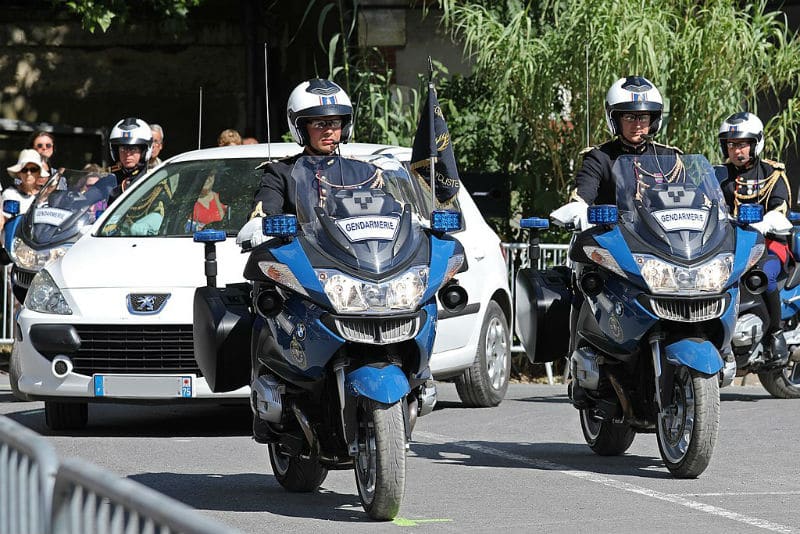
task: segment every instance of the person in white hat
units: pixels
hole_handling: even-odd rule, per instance
[[[31,205],[36,194],[49,176],[48,171],[44,169],[43,162],[40,154],[35,149],[25,149],[20,152],[17,163],[7,168],[8,173],[15,181],[16,187],[10,187],[2,192],[3,201],[10,200],[17,200],[20,204],[20,214],[25,213]],[[12,215],[3,212],[3,222]]]

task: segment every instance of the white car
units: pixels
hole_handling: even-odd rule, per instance
[[[204,246],[193,241],[190,217],[209,170],[215,170],[214,189],[227,207],[223,219],[206,227],[226,230],[229,239],[217,244],[218,286],[242,281],[246,258],[233,239],[251,212],[252,197],[263,172],[256,168],[269,157],[285,157],[301,151],[297,144],[275,143],[268,145],[234,146],[199,150],[175,156],[141,179],[107,210],[81,239],[60,259],[46,266],[35,278],[17,322],[16,339],[10,362],[10,382],[17,396],[31,400],[45,400],[46,425],[54,430],[81,427],[88,423],[88,402],[180,402],[195,399],[226,400],[250,398],[248,386],[228,393],[212,393],[193,356],[193,300],[195,288],[205,285]],[[500,403],[507,389],[511,360],[509,320],[511,303],[504,257],[499,239],[486,223],[468,193],[462,188],[459,198],[466,229],[456,234],[467,252],[468,270],[456,276],[470,297],[464,311],[450,315],[441,307],[431,367],[436,380],[455,380],[461,400],[468,406],[493,406]],[[409,161],[410,149],[366,144],[343,144],[342,155],[390,153],[402,161]],[[145,207],[168,188],[172,192],[159,219]],[[108,229],[132,220],[137,217],[124,237]]]

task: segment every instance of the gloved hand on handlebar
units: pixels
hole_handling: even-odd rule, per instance
[[[236,244],[240,246],[243,250],[249,250],[261,244],[269,239],[263,232],[263,217],[254,217],[247,222],[239,231],[236,238]]]
[[[773,210],[766,213],[762,221],[749,225],[764,235],[771,233],[781,235],[788,235],[792,228],[792,224],[786,217],[784,214],[778,211]]]
[[[581,200],[576,200],[568,203],[552,212],[550,215],[556,225],[561,226],[569,230],[582,231],[594,226],[588,222],[588,217],[587,212],[588,208],[588,204]]]

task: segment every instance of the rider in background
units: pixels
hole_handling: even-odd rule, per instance
[[[676,148],[653,142],[652,138],[661,128],[663,106],[661,94],[652,82],[641,76],[631,76],[617,80],[609,89],[605,99],[605,113],[608,129],[614,138],[598,146],[592,146],[582,150],[583,162],[575,178],[575,188],[569,200],[595,204],[616,204],[616,189],[612,168],[617,158],[623,155],[675,155],[683,153]]]
[[[291,214],[296,213],[295,199],[296,193],[296,185],[290,174],[297,159],[304,155],[323,156],[334,154],[340,143],[345,143],[350,139],[353,128],[353,110],[350,98],[343,89],[332,81],[321,79],[314,79],[300,83],[291,93],[287,103],[287,119],[291,135],[297,144],[305,148],[302,153],[267,164],[259,186],[254,196],[252,218],[286,213]]]
[[[784,164],[759,157],[764,147],[763,122],[752,113],[742,112],[733,114],[723,121],[718,134],[721,152],[726,161],[728,177],[721,185],[728,205],[736,217],[741,204],[756,203],[763,205],[765,214],[774,211],[786,215],[791,204],[790,188]],[[784,366],[788,360],[788,352],[782,328],[780,292],[777,286],[777,279],[784,265],[788,262],[790,255],[786,242],[771,234],[766,240],[768,252],[759,264],[768,277],[768,284],[764,296],[769,315],[769,324],[766,331],[769,341],[769,348],[766,352],[766,359],[776,366]]]
[[[109,140],[110,155],[114,164],[110,170],[117,178],[117,185],[109,197],[108,204],[112,204],[133,182],[146,172],[148,162],[151,156],[152,148],[152,134],[150,126],[143,120],[135,118],[125,118],[115,124],[110,133]]]

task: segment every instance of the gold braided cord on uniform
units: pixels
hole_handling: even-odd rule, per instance
[[[634,160],[633,164],[637,172],[637,187],[636,200],[642,200],[643,196],[643,190],[647,189],[658,183],[657,180],[662,179],[668,183],[684,183],[686,180],[686,169],[681,158],[677,156],[675,164],[669,171],[656,173],[645,170],[641,163],[638,159]],[[648,184],[642,180],[642,176],[652,178],[653,184]]]
[[[748,194],[739,191],[740,187],[748,187],[746,180],[741,179],[741,176],[737,176],[735,180],[734,193],[734,215],[738,215],[739,206],[744,203],[756,203],[763,204],[765,212],[768,210],[769,202],[773,191],[776,185],[782,181],[785,185],[788,196],[788,204],[785,200],[778,206],[772,209],[784,214],[788,213],[788,208],[791,204],[791,188],[783,164],[764,159],[763,161],[774,167],[774,171],[770,176],[761,180],[756,180],[755,185],[755,193]]]

